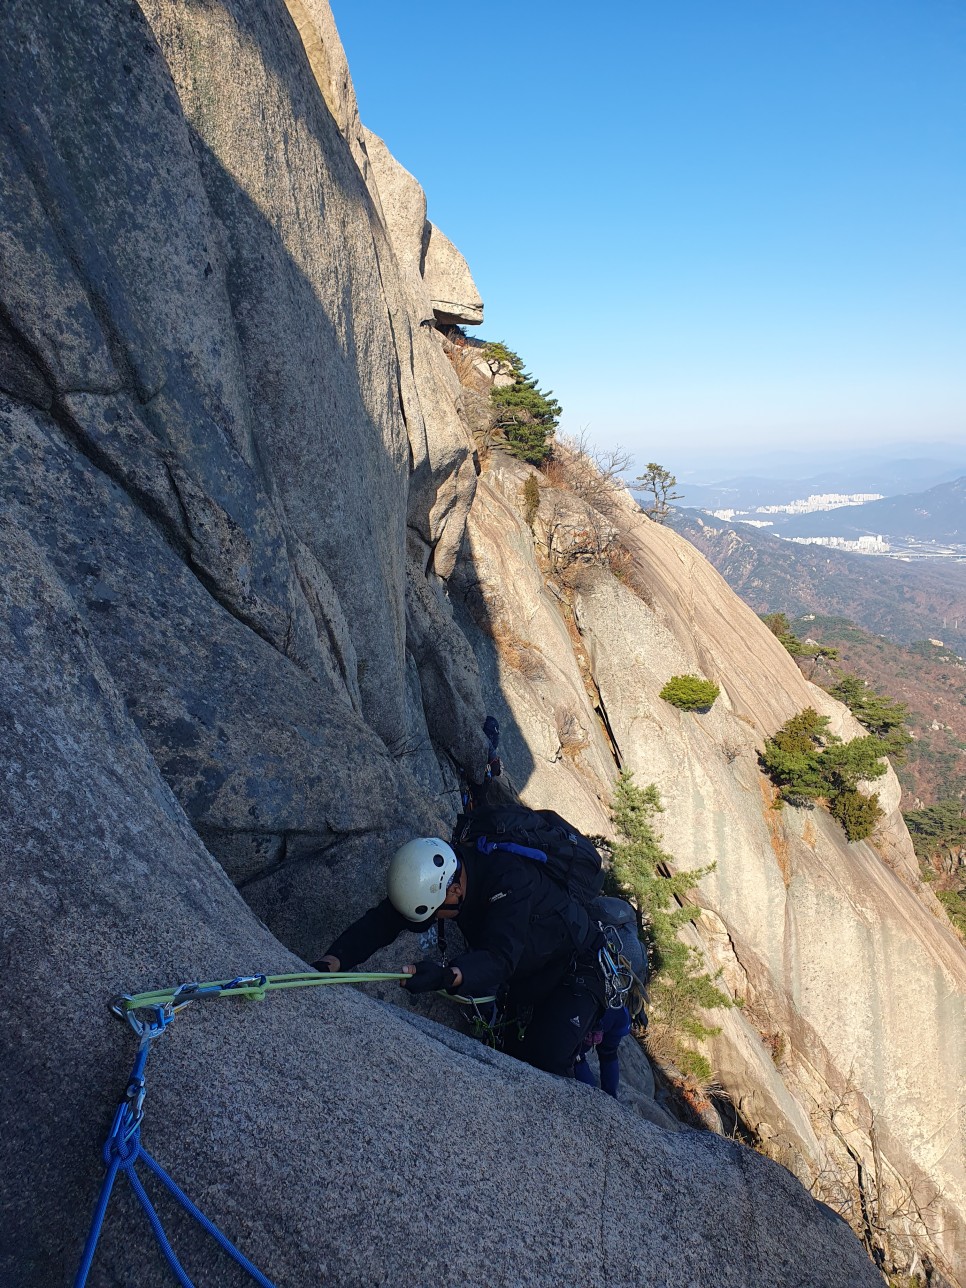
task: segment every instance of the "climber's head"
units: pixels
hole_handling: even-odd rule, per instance
[[[461,865],[453,848],[438,838],[417,838],[401,846],[391,858],[387,881],[387,891],[390,902],[407,919],[414,922],[428,922],[435,914],[455,916],[459,910],[462,892],[460,879]]]

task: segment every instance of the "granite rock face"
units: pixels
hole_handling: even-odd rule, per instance
[[[456,545],[410,487],[409,425],[399,394],[402,370],[412,372],[406,293],[369,191],[317,88],[285,10],[252,4],[232,10],[186,4],[137,8],[71,11],[55,36],[29,4],[8,9],[5,198],[11,217],[3,245],[7,340],[4,385],[15,400],[6,406],[7,496],[36,510],[36,536],[56,551],[66,583],[92,601],[103,650],[188,815],[229,864],[278,866],[293,834],[323,850],[339,835],[385,829],[385,800],[399,799],[398,821],[419,797],[424,818],[450,814],[434,744],[475,763],[483,755],[480,694],[470,681],[441,699],[455,646],[443,612],[434,639],[407,638],[407,583],[412,541]],[[456,477],[474,476],[469,439],[453,410],[437,507],[459,523]],[[384,776],[380,790],[359,792],[363,810],[346,803],[362,757]],[[424,710],[414,653],[435,678],[432,711]],[[430,372],[423,379],[426,402],[437,396]],[[441,652],[438,668],[425,657],[434,642]]]
[[[528,755],[558,760],[539,786],[564,812],[577,783],[579,819],[603,819],[613,751],[585,697],[591,655],[543,585],[525,532],[507,523],[502,606],[471,592],[500,560],[486,545],[487,511],[513,510],[494,488],[480,491],[461,389],[431,320],[480,312],[466,265],[427,222],[418,186],[363,127],[331,14],[322,0],[108,0],[97,6],[66,0],[54,22],[31,0],[10,0],[0,16],[0,202],[0,538],[0,690],[5,980],[11,1005],[2,1031],[0,1281],[30,1288],[70,1281],[103,1171],[100,1151],[136,1045],[104,1004],[113,993],[250,972],[298,970],[381,891],[387,855],[405,837],[447,829],[457,809],[455,768],[483,765],[482,721],[499,686],[513,773],[523,785]],[[184,1011],[150,1057],[144,1140],[191,1196],[279,1285],[552,1284],[604,1277],[618,1283],[861,1285],[878,1281],[854,1237],[781,1168],[727,1141],[667,1127],[639,1056],[624,1063],[637,1116],[581,1087],[561,1084],[430,1021],[387,988],[383,1001],[339,988],[248,1003],[221,1002]],[[167,1283],[141,1215],[120,1184],[91,1284]],[[161,1203],[163,1218],[196,1281],[228,1282],[222,1253]],[[541,732],[515,703],[529,692],[491,669],[485,640],[501,640],[550,681],[533,699]],[[542,647],[531,650],[515,617],[521,587],[531,587]]]
[[[197,1203],[275,1282],[292,1288],[383,1283],[545,1286],[605,1275],[609,1282],[714,1285],[774,1284],[875,1285],[879,1278],[848,1229],[810,1199],[788,1172],[737,1145],[693,1132],[669,1132],[633,1117],[606,1097],[536,1072],[447,1029],[348,990],[327,989],[250,1004],[226,1001],[189,1007],[156,1045],[148,1064],[143,1142]],[[0,643],[12,663],[1,676],[6,820],[19,840],[4,869],[6,984],[22,1019],[3,1025],[3,1090],[4,1131],[0,1151],[4,1187],[0,1271],[4,1282],[32,1288],[70,1281],[102,1174],[100,1148],[137,1045],[104,1006],[105,992],[168,980],[224,978],[240,968],[279,971],[301,968],[246,907],[200,842],[168,787],[67,590],[44,551],[5,524],[8,570],[3,589]],[[147,1224],[120,1181],[90,1283],[165,1285],[170,1271],[151,1253]],[[224,1253],[159,1200],[171,1237],[195,1279],[228,1283]],[[459,1132],[438,1105],[463,1106]]]
[[[407,327],[411,345],[410,376],[400,385],[410,442],[411,457],[409,522],[413,555],[422,568],[445,578],[452,572],[476,487],[475,456],[467,451],[467,430],[462,418],[463,396],[459,382],[434,330],[435,316],[422,276],[422,247],[427,225],[425,194],[415,179],[394,159],[382,140],[365,131],[371,191],[383,212],[395,261],[394,272],[402,283],[408,307]]]
[[[618,763],[661,791],[663,841],[681,868],[716,867],[700,884],[696,899],[706,910],[691,940],[743,1007],[712,1017],[722,1030],[710,1049],[722,1085],[760,1142],[808,1183],[835,1178],[824,1193],[860,1214],[857,1167],[880,1176],[880,1208],[898,1246],[913,1233],[921,1248],[959,1279],[966,1264],[966,1141],[960,1109],[966,1092],[966,953],[928,891],[921,888],[892,770],[874,784],[886,813],[871,843],[852,844],[824,810],[772,810],[773,791],[756,763],[763,738],[808,705],[831,717],[833,731],[848,739],[864,732],[847,710],[805,679],[783,648],[697,552],[676,534],[642,516],[628,495],[614,492],[599,516],[631,555],[635,589],[592,561],[568,571],[569,588],[547,570],[555,524],[585,535],[594,511],[575,494],[544,486],[534,536],[523,521],[522,486],[529,468],[499,456],[481,481],[470,522],[467,563],[457,569],[461,619],[477,651],[487,698],[514,732],[504,748],[507,766],[529,803],[550,803],[590,834],[608,831],[607,807]],[[673,674],[698,674],[719,683],[721,695],[706,715],[681,712],[658,697]],[[917,1203],[923,1218],[908,1217]]]

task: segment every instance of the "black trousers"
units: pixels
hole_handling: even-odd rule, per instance
[[[577,959],[570,970],[533,1004],[525,1005],[511,995],[507,1002],[503,1046],[505,1053],[545,1071],[563,1077],[573,1077],[574,1062],[585,1037],[603,1012],[605,1004],[604,984],[595,954],[587,954]]]

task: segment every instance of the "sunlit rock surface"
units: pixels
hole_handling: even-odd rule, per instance
[[[711,1047],[722,1084],[746,1122],[806,1184],[834,1173],[837,1190],[859,1205],[856,1158],[867,1173],[879,1166],[883,1209],[899,1228],[917,1204],[925,1215],[911,1218],[917,1237],[955,1268],[963,1264],[966,1173],[962,1111],[966,1089],[966,954],[929,892],[917,888],[915,857],[899,811],[895,774],[875,782],[886,814],[871,843],[851,844],[825,810],[772,810],[773,792],[756,763],[763,738],[808,705],[831,717],[833,731],[848,739],[864,732],[847,710],[805,679],[784,649],[698,553],[679,536],[640,515],[627,494],[614,494],[606,515],[633,557],[637,592],[603,568],[583,567],[566,593],[537,570],[562,512],[567,532],[582,531],[592,514],[578,499],[544,486],[534,537],[523,520],[522,486],[529,468],[504,458],[482,479],[470,526],[472,562],[459,572],[468,631],[480,655],[485,688],[516,732],[505,757],[528,802],[551,803],[590,833],[607,829],[606,803],[615,771],[608,744],[639,784],[656,783],[666,810],[659,822],[665,845],[682,868],[716,867],[701,882],[697,900],[711,911],[693,937],[742,1008],[713,1017],[723,1030]],[[720,684],[721,695],[707,714],[683,713],[658,697],[673,674],[699,674]],[[565,747],[557,714],[564,702],[580,745]]]
[[[476,318],[481,304],[463,261],[426,219],[418,186],[362,125],[331,15],[321,0],[62,4],[55,23],[30,0],[12,0],[1,13],[3,231],[0,235],[0,521],[5,553],[0,619],[6,985],[0,1279],[30,1288],[71,1280],[102,1173],[100,1148],[133,1059],[133,1040],[106,1011],[110,995],[189,980],[298,969],[381,892],[386,857],[404,836],[447,829],[457,806],[455,765],[482,770],[484,714],[502,717],[510,781],[594,831],[604,831],[617,754],[666,793],[669,824],[695,836],[672,847],[684,863],[701,863],[726,822],[736,827],[704,889],[719,919],[709,945],[787,1020],[795,1074],[825,1088],[852,1031],[853,1083],[880,1117],[883,1153],[910,1178],[920,1163],[955,1196],[959,1153],[911,1082],[906,1019],[923,1005],[924,1051],[957,1036],[958,945],[926,934],[910,894],[867,848],[804,834],[809,820],[789,815],[774,834],[753,763],[754,741],[798,706],[808,687],[705,566],[628,514],[625,521],[656,589],[651,609],[606,579],[589,580],[566,606],[547,582],[516,508],[524,472],[509,464],[478,482],[462,389],[431,320]],[[151,1056],[144,1142],[203,1208],[278,1284],[556,1284],[600,1277],[620,1283],[847,1285],[878,1282],[856,1239],[781,1167],[713,1135],[663,1128],[639,1054],[626,1067],[630,1109],[523,1067],[400,1006],[335,989],[185,1011]],[[166,1283],[131,1199],[119,1192],[91,1283]],[[777,1133],[788,1133],[797,1086],[749,1060],[755,1029],[739,1017],[721,1056]],[[654,704],[652,672],[681,661],[719,676],[722,708],[689,725]],[[174,1217],[171,1232],[194,1276],[221,1282],[222,1255]],[[861,966],[874,981],[855,1020],[845,1006],[843,978]],[[890,987],[885,952],[909,965],[910,995]],[[741,769],[725,783],[723,737],[739,738]],[[848,952],[808,949],[821,923]],[[802,1122],[792,1143],[807,1162],[815,1149]],[[885,1051],[872,1030],[880,1020],[896,1050]],[[892,827],[897,868],[907,840]],[[824,986],[843,991],[822,1013]],[[694,602],[703,578],[711,609]]]

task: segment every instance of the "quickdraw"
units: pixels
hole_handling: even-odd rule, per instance
[[[138,1051],[122,1098],[117,1108],[102,1152],[106,1170],[73,1288],[85,1288],[91,1269],[115,1181],[120,1173],[125,1175],[148,1220],[166,1262],[182,1288],[193,1288],[192,1282],[177,1257],[135,1166],[141,1162],[178,1202],[260,1288],[274,1288],[270,1280],[211,1222],[143,1146],[140,1136],[146,1091],[145,1070],[151,1047],[184,1008],[197,1001],[217,997],[241,997],[260,1001],[273,990],[345,983],[407,979],[404,973],[310,973],[270,976],[261,974],[205,983],[194,982],[133,995],[118,995],[108,1003],[113,1014],[124,1021],[138,1038]]]
[[[609,925],[601,926],[605,937],[605,943],[598,952],[598,961],[604,981],[607,1007],[611,1009],[620,1009],[626,1005],[628,997],[635,983],[635,975],[623,955],[623,940],[616,927]]]
[[[464,1017],[474,1037],[484,1045],[495,1050],[502,1049],[502,1035],[507,1023],[495,996],[477,998],[451,994],[445,994],[448,998],[465,1008]]]
[[[123,1172],[147,1217],[163,1255],[182,1288],[193,1288],[191,1281],[177,1257],[136,1169],[136,1163],[143,1163],[190,1215],[261,1288],[273,1288],[272,1283],[213,1223],[187,1196],[161,1166],[144,1148],[140,1137],[146,1091],[145,1068],[152,1044],[169,1026],[176,1014],[192,998],[184,1000],[176,1007],[173,1002],[146,1004],[125,1011],[112,1003],[112,1012],[123,1016],[139,1039],[138,1050],[125,1092],[116,1110],[103,1151],[106,1170],[73,1288],[84,1288],[92,1265],[114,1184],[119,1174]]]

